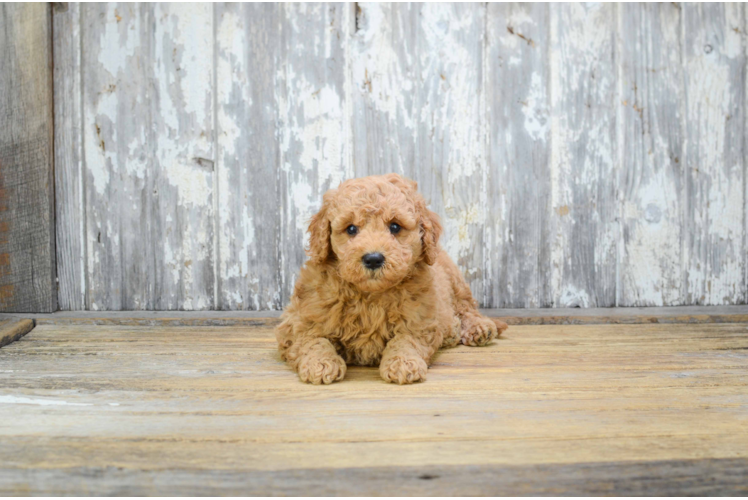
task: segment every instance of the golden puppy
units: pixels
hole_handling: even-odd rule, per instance
[[[347,180],[340,185],[324,194],[322,207],[310,222],[309,260],[301,270],[291,300],[276,331],[281,357],[297,371],[302,381],[328,384],[344,378],[347,364],[377,366],[384,381],[402,384],[424,380],[432,357],[439,348],[463,344],[473,346],[485,345],[500,334],[508,325],[482,316],[460,271],[438,244],[441,228],[438,216],[427,208],[415,182],[395,174]]]

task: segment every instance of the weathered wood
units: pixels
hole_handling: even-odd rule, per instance
[[[83,60],[84,135],[86,177],[88,309],[205,309],[213,307],[213,163],[213,43],[212,10],[209,6],[125,5],[82,5],[84,55]]]
[[[485,307],[574,307],[745,303],[748,298],[748,209],[746,198],[745,6],[730,4],[697,5],[328,4],[251,6],[69,5],[55,13],[56,96],[57,228],[61,308],[94,310],[203,309],[249,310],[280,309],[288,299],[304,255],[306,225],[326,190],[348,177],[395,172],[415,178],[446,226],[442,243],[464,272],[478,301]]]
[[[111,4],[81,4],[82,84],[84,172],[84,190],[86,243],[86,308],[96,310],[151,309],[154,302],[156,269],[154,249],[165,235],[154,235],[154,215],[159,193],[156,185],[157,171],[157,155],[152,129],[151,101],[154,91],[149,83],[153,65],[151,46],[154,30],[153,12],[151,6],[134,4],[122,5]]]
[[[740,284],[739,277],[743,275],[746,255],[744,228],[745,185],[746,169],[745,156],[746,104],[745,9],[743,4],[683,4],[683,57],[686,102],[685,123],[686,142],[685,161],[685,183],[684,256],[685,302],[695,304],[723,304],[746,303],[746,288]]]
[[[53,7],[54,93],[54,105],[55,121],[54,134],[55,192],[56,214],[55,220],[57,257],[58,303],[60,310],[86,310],[87,275],[86,270],[87,252],[86,229],[85,173],[84,166],[81,79],[81,57],[82,51],[81,28],[81,5],[76,2],[69,2],[66,9],[57,6]]]
[[[481,309],[484,315],[500,318],[511,325],[541,325],[552,324],[563,325],[580,324],[635,324],[720,323],[739,323],[748,322],[748,306],[682,306],[678,307],[614,308],[596,308],[588,309],[572,308],[536,309]],[[55,313],[23,315],[35,320],[37,324],[44,325],[88,324],[136,326],[240,326],[277,325],[280,311],[207,311],[196,312],[174,311],[132,311],[100,312],[59,311]],[[0,320],[19,320],[18,315],[0,314]]]
[[[498,307],[546,307],[552,305],[551,282],[551,192],[550,158],[549,69],[550,39],[549,8],[547,4],[511,4],[488,4],[486,99],[488,110],[488,175],[486,181],[488,191],[485,226],[485,255],[483,260],[485,288],[483,303]]]
[[[306,259],[304,251],[308,238],[306,231],[309,221],[321,205],[322,194],[329,188],[335,188],[343,180],[352,176],[350,145],[350,106],[346,92],[347,63],[346,46],[351,27],[351,9],[346,4],[285,4],[282,9],[281,36],[281,71],[278,76],[277,97],[280,127],[280,210],[281,302],[287,304],[300,267]]]
[[[444,231],[441,245],[463,272],[465,279],[477,296],[483,297],[483,227],[487,218],[486,203],[485,97],[483,93],[484,38],[486,3],[427,3],[420,6],[415,56],[419,62],[417,86],[418,104],[417,158],[419,189],[431,203],[431,209],[440,215]]]
[[[550,6],[551,42],[550,48],[551,104],[551,200],[553,211],[552,221],[551,278],[553,305],[563,307],[608,307],[616,304],[618,214],[616,173],[617,153],[616,128],[617,92],[615,50],[615,4],[555,4]]]
[[[657,306],[683,303],[683,282],[682,239],[684,140],[683,124],[685,109],[685,97],[681,59],[681,7],[675,4],[654,4],[619,4],[620,64],[619,86],[621,90],[620,101],[616,103],[622,127],[619,133],[621,169],[619,174],[622,235],[620,254],[620,277],[617,306]]]
[[[367,4],[358,7],[352,59],[354,118],[353,122],[355,175],[360,176],[396,172],[414,179],[433,210],[440,214],[445,229],[441,244],[463,270],[475,293],[482,297],[483,232],[486,170],[483,109],[483,59],[485,6],[480,4]]]
[[[348,491],[356,477],[365,491],[391,477],[390,486],[417,489],[449,479],[455,491],[482,493],[529,488],[539,492],[620,491],[660,491],[666,484],[678,491],[731,491],[746,486],[744,475],[748,438],[742,430],[747,416],[745,371],[748,367],[748,323],[712,325],[668,325],[542,326],[509,328],[504,338],[482,349],[461,347],[440,352],[425,383],[401,387],[382,382],[375,368],[352,367],[344,381],[325,388],[303,384],[279,358],[271,326],[220,328],[38,325],[31,334],[0,350],[0,421],[4,422],[1,448],[0,491],[62,493],[159,492],[176,483],[213,495],[251,487],[245,478],[256,478],[257,493],[284,479],[287,490],[315,494]],[[717,474],[718,484],[697,477],[703,473]],[[413,480],[413,473],[432,479]]]
[[[154,268],[157,273],[152,278],[153,296],[145,308],[158,310],[169,309],[201,310],[214,308],[214,238],[215,228],[214,205],[215,188],[214,113],[214,42],[213,9],[211,4],[149,3],[151,27],[146,40],[150,45],[149,79],[153,82],[153,93],[149,96],[150,104],[148,145],[155,157],[153,187],[154,198],[151,211],[141,223],[152,231]]]
[[[0,6],[0,311],[53,311],[57,309],[57,299],[55,263],[53,153],[53,117],[51,31],[50,4],[7,3]]]
[[[100,495],[149,496],[375,496],[577,496],[744,496],[748,490],[745,478],[748,473],[748,460],[727,458],[686,460],[534,465],[527,466],[501,465],[433,466],[320,469],[297,469],[274,471],[243,471],[181,469],[143,470],[113,468],[94,466],[60,470],[9,468],[0,468],[0,494],[70,495],[93,491]]]
[[[281,309],[283,299],[280,292],[280,257],[279,170],[280,154],[276,84],[279,72],[281,7],[276,4],[216,4],[216,34],[217,154],[216,173],[218,180],[218,231],[216,235],[218,263],[216,309],[245,310]]]
[[[421,171],[426,171],[421,166],[416,144],[420,111],[418,99],[421,85],[420,67],[416,44],[421,9],[418,5],[410,3],[362,3],[355,5],[354,31],[350,42],[351,78],[353,160],[355,176],[379,175],[393,172],[417,179]]]
[[[34,327],[34,322],[30,319],[25,319],[21,320],[6,320],[0,323],[0,347],[2,347],[16,341],[31,331]]]

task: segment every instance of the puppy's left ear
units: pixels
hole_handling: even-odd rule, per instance
[[[429,265],[433,265],[436,261],[439,251],[438,242],[442,232],[442,226],[438,215],[426,207],[424,202],[420,210],[421,214],[420,224],[422,239],[422,249],[425,262]]]
[[[323,204],[319,211],[312,217],[307,231],[310,233],[309,246],[307,253],[313,263],[320,264],[326,261],[332,252],[330,239],[331,233],[330,223],[327,212],[330,204],[331,193],[329,192],[323,196]]]

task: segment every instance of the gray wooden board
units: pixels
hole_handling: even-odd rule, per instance
[[[275,91],[280,67],[279,29],[283,7],[276,4],[215,4],[216,34],[216,73],[217,125],[216,129],[217,161],[215,166],[217,178],[217,270],[216,309],[280,309],[282,305],[280,289],[280,250],[279,173],[280,149],[277,122],[279,102]]]
[[[27,469],[0,467],[0,494],[67,495],[93,494],[104,496],[408,496],[722,496],[745,496],[748,492],[748,459],[718,459],[535,465],[531,466],[432,466],[323,469],[301,469],[277,471],[231,471],[223,470],[197,471],[189,469],[139,470],[95,466],[65,469]]]
[[[351,60],[350,64],[352,103],[353,174],[357,177],[395,172],[415,179],[420,166],[416,148],[417,124],[419,117],[418,98],[421,80],[416,42],[421,8],[417,5],[406,3],[362,3],[355,6],[355,24],[350,46]]]
[[[685,87],[685,132],[687,139],[685,155],[685,184],[686,202],[683,229],[685,235],[684,250],[685,304],[745,303],[746,291],[737,278],[744,273],[745,259],[744,218],[746,165],[744,148],[745,134],[746,78],[745,67],[745,6],[741,4],[687,4],[682,4],[684,37],[683,56]]]
[[[619,305],[635,304],[655,306],[683,304],[682,242],[684,135],[682,128],[685,109],[685,97],[681,59],[681,7],[674,4],[621,4],[619,21],[621,69],[619,77],[620,101],[616,103],[621,127],[619,139],[623,150],[619,180],[622,234],[620,259]]]
[[[148,79],[153,66],[150,50],[154,31],[151,10],[146,5],[80,4],[82,54],[81,58],[82,128],[84,159],[85,240],[86,302],[86,309],[152,309],[157,279],[154,254],[153,224],[159,224],[154,218],[154,205],[157,201],[155,145],[152,141],[150,107],[153,91]]]
[[[50,6],[46,4],[5,3],[0,8],[0,311],[50,312],[57,309],[57,297],[55,267],[53,161],[52,156],[53,133],[51,29]]]
[[[446,226],[442,244],[462,269],[477,299],[485,307],[584,307],[742,304],[748,297],[746,172],[745,7],[738,4],[583,5],[579,4],[336,4],[243,6],[219,3],[214,6],[75,4],[55,11],[56,174],[59,299],[62,309],[169,309],[278,310],[286,304],[304,257],[307,221],[320,205],[323,192],[349,177],[395,172],[414,178]]]
[[[59,309],[74,310],[86,309],[87,274],[86,269],[86,204],[85,199],[82,130],[81,57],[82,49],[80,16],[81,12],[80,4],[73,2],[62,8],[59,3],[53,8],[54,92],[55,121],[54,140],[57,145],[54,152],[55,172],[56,231],[57,273],[59,281],[58,296]]]
[[[550,62],[552,139],[550,151],[551,187],[551,201],[555,215],[553,219],[551,251],[551,285],[554,305],[564,307],[607,307],[616,305],[617,237],[616,168],[617,156],[616,127],[617,73],[615,48],[616,32],[616,4],[555,4],[551,6],[551,58]]]
[[[490,215],[485,222],[484,301],[496,307],[546,307],[552,305],[550,256],[551,242],[550,224],[553,217],[550,204],[550,166],[549,161],[550,125],[549,66],[550,42],[549,8],[547,4],[489,4],[487,24],[487,54],[486,97],[488,117],[488,145],[487,210]]]
[[[419,79],[416,83],[419,104],[417,126],[417,158],[419,188],[430,202],[432,209],[440,215],[445,234],[441,244],[461,269],[473,292],[480,298],[483,294],[483,227],[491,212],[486,209],[486,180],[488,167],[485,148],[485,99],[483,95],[486,4],[469,3],[451,4],[433,3],[420,5],[419,22],[415,55],[419,62]]]
[[[289,300],[300,267],[306,259],[304,250],[309,237],[306,231],[309,220],[321,204],[321,195],[328,189],[336,187],[343,180],[351,176],[348,97],[346,93],[346,45],[351,27],[351,11],[346,4],[284,4],[283,9],[280,49],[281,67],[277,92],[280,132],[280,173],[281,197],[279,209],[281,214],[280,240],[281,272],[280,297],[284,304]]]

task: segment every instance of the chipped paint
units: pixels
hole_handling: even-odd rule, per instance
[[[695,28],[685,47],[686,101],[686,125],[689,136],[685,159],[688,195],[692,197],[686,220],[686,240],[684,247],[688,301],[701,304],[729,304],[745,302],[746,298],[745,283],[738,282],[744,272],[746,249],[742,247],[745,243],[745,154],[738,145],[744,142],[744,122],[731,116],[743,117],[746,92],[744,77],[745,58],[743,37],[733,31],[734,24],[745,26],[744,10],[739,5],[727,4],[689,5],[684,13],[686,24]],[[714,33],[724,33],[725,37],[717,37]]]
[[[462,269],[482,305],[507,307],[710,304],[745,302],[747,294],[744,136],[745,7],[738,5],[673,5],[373,4],[348,5],[330,4],[274,5],[82,4],[80,86],[81,179],[70,176],[81,187],[83,262],[78,286],[90,309],[278,309],[288,299],[307,245],[306,227],[325,190],[350,177],[395,171],[414,178],[444,224],[443,246]]]

